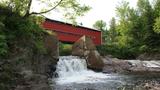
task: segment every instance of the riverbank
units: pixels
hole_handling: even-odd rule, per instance
[[[156,60],[145,61],[143,60],[123,60],[115,58],[109,57],[108,58],[107,56],[103,58],[103,60],[105,64],[103,70],[104,73],[125,73],[140,74],[144,74],[148,73],[159,74],[160,72],[160,61]]]
[[[8,8],[3,8],[5,7],[0,6],[0,11],[4,11],[5,13],[0,14],[0,90],[48,90],[52,90],[52,89],[49,84],[49,80],[47,79],[51,78],[53,72],[56,67],[52,66],[57,64],[59,54],[58,49],[58,40],[54,33],[48,32],[42,29],[40,25],[39,26],[40,21],[40,17],[33,16],[29,17],[22,17],[19,13],[15,12],[14,12]]]

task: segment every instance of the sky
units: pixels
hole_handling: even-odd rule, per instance
[[[92,8],[89,12],[85,13],[85,15],[81,17],[78,17],[77,20],[78,23],[82,23],[84,27],[93,28],[93,24],[98,20],[102,20],[106,22],[108,27],[109,25],[109,21],[110,23],[111,18],[116,16],[116,11],[115,13],[116,7],[122,0],[81,0],[80,4],[81,3],[87,5],[88,5]],[[66,22],[66,19],[64,19],[63,15],[55,10],[51,12],[48,15],[44,15],[48,18],[64,22]],[[124,0],[127,1],[130,3],[130,6],[135,7],[137,3],[137,0]],[[35,4],[34,6],[37,6],[33,8],[36,8],[34,9],[38,11],[39,10],[38,7],[39,7],[38,4],[36,5],[36,2],[32,2]]]
[[[78,18],[78,22],[82,22],[83,24],[84,25],[88,27],[92,28],[93,24],[98,20],[102,20],[106,22],[107,23],[107,27],[108,26],[111,19],[111,18],[116,16],[116,11],[115,13],[116,7],[122,0],[84,0],[88,2],[85,3],[92,7],[92,9],[87,13],[86,13],[84,17],[82,17]],[[137,0],[127,0],[125,1],[129,1],[131,6],[134,7],[136,6]]]

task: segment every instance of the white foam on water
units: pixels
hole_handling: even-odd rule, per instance
[[[85,59],[81,59],[77,57],[73,56],[62,56],[64,57],[60,57],[60,59],[57,65],[57,69],[56,72],[57,72],[59,77],[57,78],[56,79],[56,83],[61,84],[76,83],[93,83],[102,82],[102,83],[106,81],[108,77],[109,78],[111,77],[107,75],[102,73],[97,73],[93,71],[87,69],[87,67]]]
[[[146,61],[134,60],[125,60],[131,63],[133,64],[131,65],[135,65],[139,66],[140,65],[144,67],[156,68],[160,68],[160,61],[153,61],[155,60],[150,61]]]
[[[160,61],[142,61],[144,62],[144,66],[149,67],[160,68]]]

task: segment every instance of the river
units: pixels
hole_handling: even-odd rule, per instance
[[[146,90],[141,87],[142,82],[143,83],[149,81],[157,82],[160,83],[160,77],[156,75],[135,75],[117,74],[109,74],[97,72],[87,69],[87,67],[85,59],[81,59],[75,56],[61,56],[59,62],[58,61],[56,72],[57,72],[59,77],[55,78],[52,79],[53,84],[52,85],[53,89],[56,90]]]

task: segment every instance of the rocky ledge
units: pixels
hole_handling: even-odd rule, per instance
[[[49,78],[54,74],[52,73],[55,69],[54,64],[55,66],[58,60],[58,41],[56,37],[57,36],[46,34],[45,35],[43,39],[44,48],[44,52],[42,52],[42,53],[35,48],[35,42],[34,40],[24,39],[26,40],[21,39],[13,42],[11,54],[10,54],[9,58],[5,59],[0,59],[0,90],[52,90],[52,89],[49,84]]]
[[[137,59],[142,60],[160,60],[160,53],[146,53],[139,55],[137,58]]]
[[[121,60],[116,58],[108,57],[107,56],[103,58],[104,64],[103,72],[108,73],[130,73],[139,74],[143,74],[150,73],[150,72],[154,74],[154,73],[156,74],[160,73],[160,61],[154,60],[150,61],[132,60]]]

